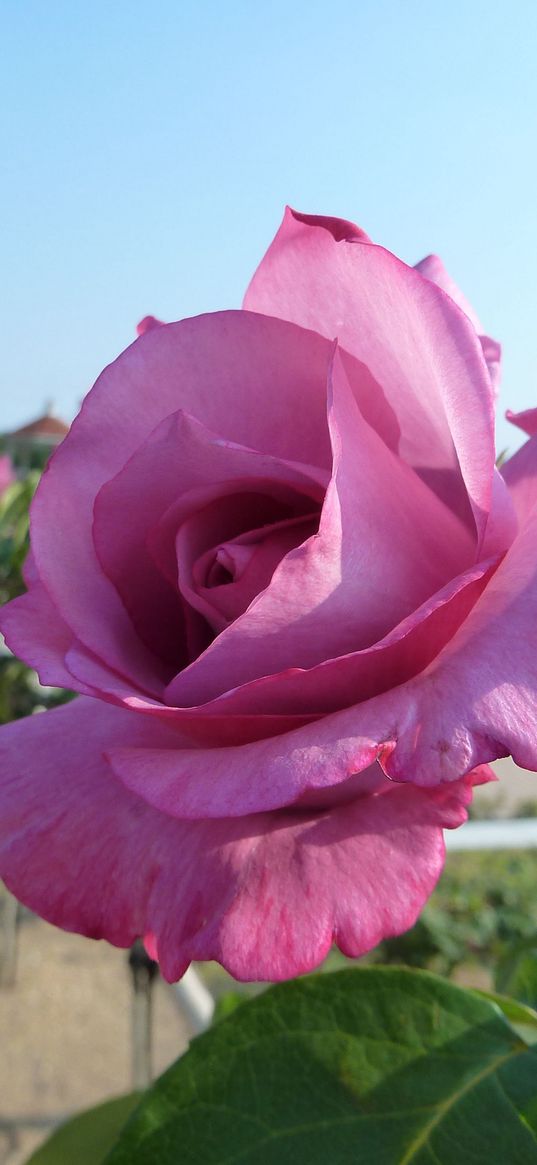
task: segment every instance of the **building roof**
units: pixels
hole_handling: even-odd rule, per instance
[[[65,422],[49,413],[45,413],[33,421],[5,435],[6,437],[53,444],[58,444],[66,435],[69,430],[69,426]]]

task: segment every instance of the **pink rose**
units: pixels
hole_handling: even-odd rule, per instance
[[[0,455],[0,496],[15,482],[15,476],[12,463],[10,457],[7,455]]]
[[[142,934],[170,980],[180,976],[191,959],[217,959],[239,978],[280,979],[311,969],[325,957],[333,941],[353,957],[412,924],[439,876],[444,856],[443,829],[463,823],[473,783],[492,776],[481,764],[509,752],[524,766],[537,767],[535,604],[537,449],[534,438],[498,474],[494,466],[493,402],[499,355],[436,258],[411,269],[345,221],[289,213],[249,287],[244,310],[201,316],[165,326],[148,316],[135,343],[104,371],[45,473],[33,506],[29,593],[6,607],[1,624],[13,650],[38,670],[42,682],[78,690],[76,702],[1,730],[0,874],[23,901],[60,926],[126,945]]]

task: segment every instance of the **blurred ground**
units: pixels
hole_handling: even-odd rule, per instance
[[[516,767],[510,757],[496,762],[491,766],[497,774],[499,780],[477,788],[474,794],[474,807],[475,815],[481,817],[508,817],[522,815],[524,809],[532,811],[526,814],[531,817],[537,815],[537,773],[524,770]]]
[[[2,1045],[0,1064],[0,1165],[21,1165],[59,1120],[77,1110],[130,1089],[130,984],[126,952],[61,931],[31,916],[25,916],[19,930],[17,970],[15,986],[0,988],[0,1026]],[[157,1075],[184,1050],[189,1036],[170,988],[157,981],[154,990],[154,1068]]]
[[[131,995],[126,952],[60,931],[26,914],[20,928],[15,986],[0,989],[0,1028],[3,1054],[0,1058],[0,1165],[21,1165],[58,1121],[77,1110],[130,1089]],[[475,791],[476,816],[508,816],[516,814],[523,805],[537,801],[537,775],[519,770],[509,760],[495,764],[501,781]],[[170,988],[157,981],[154,991],[154,1070],[157,1075],[184,1049],[190,1035]]]

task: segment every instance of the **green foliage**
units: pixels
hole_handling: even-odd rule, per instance
[[[526,1004],[500,993],[474,990],[475,994],[491,1001],[498,1006],[511,1026],[529,1046],[537,1045],[537,1011]]]
[[[534,1165],[537,1161],[537,1049],[531,1049],[511,1027],[498,1005],[426,973],[394,968],[361,968],[325,976],[314,976],[275,987],[242,1006],[191,1045],[189,1052],[166,1072],[144,1098],[106,1160],[106,1165],[250,1165],[423,1165],[461,1165],[461,1161],[497,1165]]]
[[[496,983],[499,990],[513,995],[518,999],[532,1007],[537,1008],[537,931],[531,938],[519,944],[505,954],[498,967],[496,978]]]
[[[0,606],[23,593],[25,589],[22,569],[28,551],[29,519],[29,507],[39,480],[38,472],[31,472],[23,479],[12,484],[0,497]],[[0,648],[0,725],[43,708],[53,707],[71,698],[71,694],[60,689],[42,687],[35,672],[13,657],[4,644]]]
[[[531,798],[520,802],[512,816],[517,819],[532,818],[537,817],[537,798]]]
[[[433,895],[415,926],[405,934],[381,944],[374,953],[373,960],[384,963],[401,963],[428,968],[449,975],[460,965],[474,962],[492,971],[498,961],[513,947],[537,936],[537,915],[535,899],[535,854],[531,851],[500,851],[492,853],[460,853],[449,855],[445,871]]]
[[[244,994],[239,991],[225,991],[216,1000],[212,1023],[217,1023],[231,1015],[244,1001]]]
[[[22,568],[28,547],[29,507],[39,480],[39,476],[36,472],[28,474],[23,480],[14,482],[0,497],[0,605],[23,592],[25,588],[22,576]]]
[[[114,1144],[119,1133],[139,1100],[139,1094],[134,1093],[110,1100],[78,1115],[61,1126],[28,1160],[27,1165],[101,1165],[107,1153]]]

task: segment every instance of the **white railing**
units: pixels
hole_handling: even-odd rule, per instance
[[[444,834],[447,851],[468,851],[537,848],[537,818],[501,819],[478,821],[472,821],[454,830],[446,830]]]
[[[215,1001],[212,995],[199,976],[194,967],[190,966],[180,981],[171,985],[174,994],[182,1014],[186,1017],[195,1034],[199,1034],[209,1026],[213,1016],[215,1005]]]

